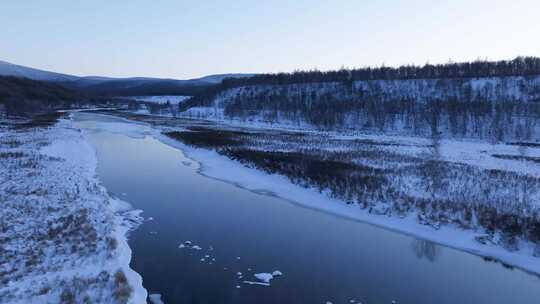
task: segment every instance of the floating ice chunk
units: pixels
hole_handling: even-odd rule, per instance
[[[185,241],[184,243],[187,247],[188,246],[192,244],[192,242],[188,240],[189,241]]]
[[[161,299],[161,294],[150,294],[149,297],[150,302],[153,304],[164,304],[164,303]]]
[[[249,268],[246,270],[250,271],[253,269]]]
[[[239,276],[242,276],[242,272],[237,272],[238,277]]]
[[[253,275],[259,280],[266,283],[269,283],[272,278],[273,280],[273,275],[269,273],[257,273]]]
[[[328,301],[326,301],[326,304],[334,304],[332,302]]]
[[[203,262],[206,260],[203,258],[201,258],[200,261]]]
[[[147,217],[147,221],[152,221],[155,219],[153,217],[149,217],[148,219]]]
[[[240,285],[236,285],[236,288],[239,289],[242,287]]]
[[[177,247],[181,249],[187,247],[183,244],[181,244]]]
[[[238,260],[242,259],[240,257],[236,257],[237,261]]]
[[[206,255],[203,257],[208,258],[210,257],[210,255]]]
[[[277,276],[281,276],[284,274],[280,271],[278,270],[274,270],[276,271],[272,272],[272,276],[277,277]]]
[[[155,235],[158,233],[155,231],[150,231],[150,234]]]
[[[268,283],[259,282],[249,281],[243,281],[244,284],[254,285],[269,286],[271,285]]]
[[[191,247],[192,249],[197,250],[202,250],[202,248],[200,246],[196,245],[195,245]]]

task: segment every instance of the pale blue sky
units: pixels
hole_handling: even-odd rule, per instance
[[[209,74],[235,72],[273,72],[315,68],[326,70],[347,66],[418,64],[468,60],[479,58],[509,59],[519,55],[540,55],[540,23],[538,18],[540,0],[465,0],[443,1],[428,0],[334,1],[313,0],[281,1],[232,0],[224,1],[94,0],[90,1],[56,0],[2,0],[0,7],[0,60],[76,75],[129,76],[149,76],[179,78],[190,78]]]

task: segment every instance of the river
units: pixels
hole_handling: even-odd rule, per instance
[[[129,244],[133,252],[131,267],[143,276],[143,284],[150,294],[160,293],[165,303],[365,303],[408,303],[412,304],[473,303],[537,303],[540,298],[540,280],[537,276],[493,262],[489,262],[480,257],[360,222],[305,208],[278,198],[255,193],[197,174],[198,164],[184,155],[182,151],[165,144],[152,136],[148,126],[129,122],[119,118],[78,113],[73,116],[77,127],[83,129],[97,153],[99,178],[108,191],[142,210],[146,221],[129,235]],[[253,274],[276,271],[284,273],[271,280],[271,286],[249,285],[243,281],[258,281]],[[187,240],[203,249],[179,248]]]

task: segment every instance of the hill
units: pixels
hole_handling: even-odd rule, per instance
[[[7,76],[22,77],[34,80],[45,81],[73,81],[80,78],[76,76],[58,73],[41,70],[14,64],[4,61],[0,61],[0,76]]]
[[[467,137],[498,140],[522,139],[527,140],[540,140],[540,59],[519,57],[511,61],[455,63],[445,65],[407,66],[395,68],[369,68],[323,72],[315,71],[260,75],[243,79],[226,79],[217,89],[196,96],[182,104],[182,115],[201,118],[222,119],[271,124],[280,124],[330,130],[346,130],[426,136]]]

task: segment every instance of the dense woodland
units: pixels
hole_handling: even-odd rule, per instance
[[[76,102],[82,98],[80,94],[72,90],[67,89],[59,85],[47,82],[30,80],[30,79],[5,76],[0,76],[0,105],[2,105],[7,115],[25,115],[45,112],[50,110],[69,106]]]
[[[145,96],[168,95],[179,95],[190,96],[200,94],[212,88],[214,84],[204,83],[198,83],[194,81],[164,80],[165,79],[144,79],[140,80],[134,79],[119,79],[114,80],[99,82],[95,84],[91,84],[76,82],[59,82],[57,83],[69,89],[78,91],[90,96],[114,97],[123,96]]]

